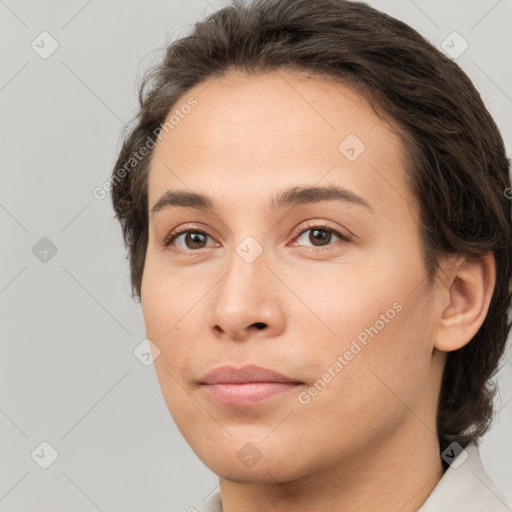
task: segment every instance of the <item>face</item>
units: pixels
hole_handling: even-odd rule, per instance
[[[403,438],[432,435],[441,368],[433,356],[433,334],[439,303],[436,288],[428,285],[420,249],[417,204],[406,186],[402,143],[392,128],[351,88],[315,77],[281,71],[252,77],[233,72],[190,90],[173,108],[174,118],[153,151],[148,183],[149,237],[141,293],[146,335],[160,350],[154,364],[169,411],[189,445],[211,470],[234,481],[271,482],[298,479],[368,454],[369,449],[398,435]]]

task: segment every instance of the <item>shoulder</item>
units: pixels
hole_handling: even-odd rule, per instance
[[[495,485],[485,471],[477,445],[473,442],[457,455],[429,497],[418,512],[455,512],[459,511],[470,512],[512,512],[512,505],[503,494]]]

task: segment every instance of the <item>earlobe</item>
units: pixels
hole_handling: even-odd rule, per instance
[[[495,264],[493,254],[488,253],[478,259],[472,260],[461,258],[456,264],[446,284],[449,299],[447,304],[441,312],[439,319],[435,337],[435,348],[446,352],[456,350],[467,344],[474,336],[483,323],[486,316],[495,286]]]

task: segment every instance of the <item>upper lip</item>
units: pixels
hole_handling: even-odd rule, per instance
[[[250,364],[239,368],[227,365],[218,367],[212,370],[200,380],[200,384],[215,384],[244,383],[265,382],[288,383],[301,383],[295,379],[289,378],[274,370]]]

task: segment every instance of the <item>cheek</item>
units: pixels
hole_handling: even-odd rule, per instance
[[[184,314],[178,304],[173,305],[168,293],[159,293],[159,287],[163,287],[161,282],[152,283],[148,280],[145,294],[142,300],[146,336],[157,346],[160,352],[153,364],[159,383],[164,400],[173,419],[179,429],[189,429],[197,412],[193,406],[194,404],[185,388],[187,384],[184,380],[184,368],[189,368],[193,360],[191,345],[187,344],[186,332],[183,330],[186,325],[186,320],[182,318]],[[182,430],[182,435],[188,434]]]
[[[308,344],[315,347],[309,362],[311,374],[317,379],[319,392],[314,390],[309,398],[318,404],[354,408],[354,413],[362,406],[377,402],[377,406],[389,399],[397,405],[396,394],[406,403],[413,405],[420,395],[428,377],[433,345],[433,324],[429,306],[432,293],[424,284],[411,293],[411,282],[415,279],[421,283],[421,267],[407,268],[382,259],[381,263],[387,275],[379,275],[379,267],[369,266],[362,273],[353,268],[348,272],[338,270],[339,279],[331,270],[328,279],[322,277],[316,280],[316,288],[311,292],[311,282],[302,288],[296,288],[298,295],[307,297],[307,304],[316,315],[308,315],[308,327],[301,324],[304,332],[316,333],[315,338]]]
[[[146,333],[154,338],[157,343],[166,344],[172,341],[177,335],[183,336],[184,328],[194,315],[194,308],[199,304],[205,293],[198,282],[179,278],[179,273],[169,271],[169,269],[154,263],[151,258],[147,258],[141,289],[141,301]]]
[[[180,385],[183,366],[189,365],[190,348],[186,342],[186,324],[192,320],[186,315],[188,302],[183,293],[178,294],[176,285],[160,278],[158,272],[147,271],[144,275],[141,290],[141,302],[146,335],[158,348],[160,352],[159,356],[154,362],[154,367],[167,403],[170,408],[171,403],[180,399],[182,387]]]
[[[422,400],[429,381],[430,346],[426,337],[422,338],[416,334],[422,326],[416,322],[421,315],[414,304],[404,302],[401,310],[377,333],[369,328],[376,323],[374,307],[366,307],[365,314],[369,320],[366,324],[368,331],[359,331],[367,334],[366,344],[351,334],[339,334],[336,339],[315,348],[314,374],[316,378],[298,401],[294,414],[295,423],[287,425],[288,431],[282,434],[304,440],[303,425],[308,425],[307,437],[319,446],[317,451],[335,463],[338,449],[363,450],[369,444],[393,435]],[[332,439],[339,439],[337,448],[333,449]],[[338,322],[340,332],[344,326]],[[358,317],[363,318],[360,309]]]

